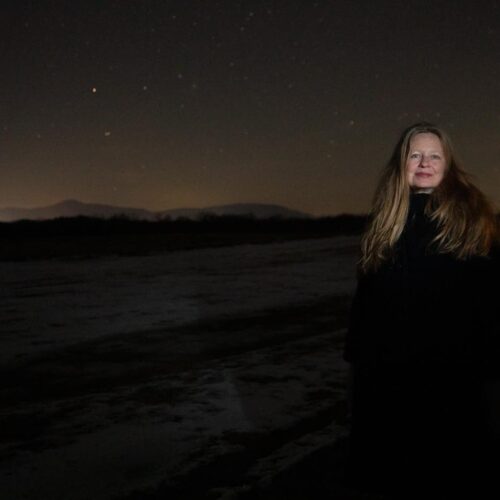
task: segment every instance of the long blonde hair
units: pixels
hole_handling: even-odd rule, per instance
[[[492,206],[485,196],[474,184],[457,159],[448,136],[441,128],[423,121],[409,127],[404,131],[396,145],[389,161],[383,171],[374,195],[373,205],[367,229],[362,239],[361,246],[362,255],[359,264],[359,271],[365,273],[376,269],[386,260],[392,256],[395,245],[401,235],[408,213],[410,194],[410,187],[407,180],[406,163],[412,138],[421,133],[430,133],[439,137],[444,152],[446,166],[443,180],[431,193],[425,212],[436,223],[438,230],[433,241],[436,245],[439,253],[448,253],[459,259],[465,259],[476,255],[483,256],[487,255],[498,236],[497,220]]]

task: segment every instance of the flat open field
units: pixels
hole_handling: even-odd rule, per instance
[[[287,475],[306,489],[313,478],[317,488],[318,470],[310,465],[333,457],[346,432],[346,365],[340,357],[354,281],[359,237],[328,238],[172,252],[154,256],[0,263],[3,286],[0,292],[2,384],[0,426],[0,496],[7,499],[68,500],[98,499],[207,498],[291,498],[283,482]]]

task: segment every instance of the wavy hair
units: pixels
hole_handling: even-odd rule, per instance
[[[437,225],[437,233],[433,241],[439,253],[448,253],[461,260],[474,256],[487,256],[498,237],[498,229],[496,217],[492,205],[485,196],[474,184],[457,159],[448,135],[440,128],[430,123],[422,122],[408,127],[401,135],[388,162],[383,171],[374,195],[373,204],[367,228],[362,238],[359,270],[364,273],[378,269],[381,264],[393,255],[396,242],[400,238],[408,214],[410,195],[410,187],[407,179],[406,164],[412,138],[421,133],[432,133],[440,139],[445,158],[445,170],[443,179],[430,195],[425,212]]]

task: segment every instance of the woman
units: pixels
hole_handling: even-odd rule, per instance
[[[447,135],[443,130],[429,123],[418,123],[404,131],[384,171],[375,194],[373,208],[368,226],[362,240],[357,289],[353,302],[344,355],[352,367],[350,457],[349,476],[356,486],[383,493],[395,493],[400,499],[414,495],[426,499],[438,490],[441,495],[469,488],[476,493],[488,478],[487,470],[491,465],[484,389],[485,379],[494,376],[496,344],[493,317],[495,279],[498,275],[492,254],[497,238],[497,223],[491,205],[458,163]]]

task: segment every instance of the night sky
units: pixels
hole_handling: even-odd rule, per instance
[[[0,93],[0,206],[32,207],[52,204],[68,198],[157,210],[241,202],[276,203],[317,215],[368,211],[377,176],[403,128],[423,118],[447,128],[466,167],[475,176],[479,185],[500,207],[500,2],[416,1],[213,1],[209,0],[23,1],[2,2],[0,25],[2,35]]]

